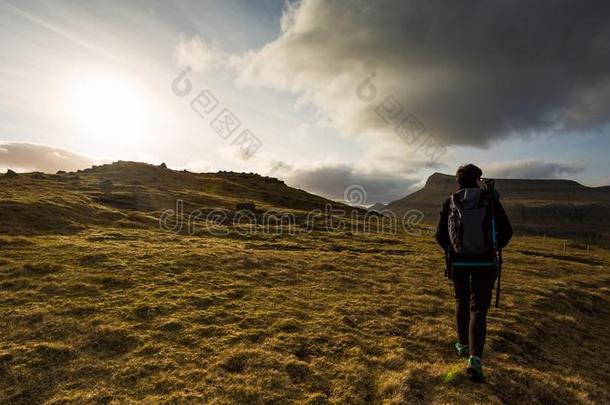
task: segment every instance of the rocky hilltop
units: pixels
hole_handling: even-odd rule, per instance
[[[55,174],[27,173],[0,175],[0,233],[13,234],[33,234],[46,233],[61,234],[77,232],[92,225],[100,225],[133,228],[156,228],[162,212],[175,208],[177,201],[182,201],[185,212],[200,210],[204,213],[216,209],[235,210],[239,204],[250,204],[260,211],[277,210],[292,212],[297,218],[305,217],[310,210],[323,210],[327,203],[348,210],[355,209],[310,193],[290,187],[280,180],[251,173],[220,172],[214,173],[196,173],[172,170],[163,165],[154,165],[136,162],[120,161],[73,172],[60,171]]]

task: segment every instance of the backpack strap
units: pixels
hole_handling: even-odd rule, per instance
[[[462,208],[461,204],[458,203],[456,197],[458,193],[455,193],[450,196],[450,204],[449,206],[450,210],[454,210],[455,208],[459,213],[459,209]]]

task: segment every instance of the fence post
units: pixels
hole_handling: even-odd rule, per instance
[[[545,244],[546,234],[543,234],[542,248],[544,249],[545,248]]]
[[[586,254],[589,255],[590,246],[591,245],[587,244]]]

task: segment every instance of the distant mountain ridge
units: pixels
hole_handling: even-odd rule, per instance
[[[495,185],[501,196],[501,200],[514,227],[517,232],[554,235],[564,237],[575,237],[591,240],[599,238],[608,239],[610,235],[610,186],[596,187],[588,187],[572,180],[540,179],[495,179]],[[436,223],[443,201],[458,188],[454,176],[435,172],[427,180],[423,188],[405,197],[388,204],[387,209],[400,216],[411,209],[418,209],[424,213],[424,221],[428,223]]]
[[[184,201],[185,211],[200,209],[205,212],[219,208],[233,211],[238,203],[254,203],[258,210],[289,210],[301,219],[311,210],[323,209],[328,204],[348,210],[366,210],[347,206],[287,185],[280,180],[251,173],[220,172],[216,173],[191,173],[143,163],[121,161],[74,172],[59,172],[55,174],[27,173],[0,175],[0,234],[74,233],[90,224],[102,224],[121,227],[156,227],[162,211],[175,207],[178,200]],[[516,232],[594,240],[599,238],[610,242],[610,186],[598,187],[587,187],[570,180],[539,180],[497,179],[496,186]],[[436,223],[442,202],[457,189],[454,176],[436,173],[429,177],[421,190],[388,204],[385,208],[400,217],[411,208],[424,212],[424,223]],[[381,203],[368,209],[383,210]]]
[[[382,203],[379,202],[375,204],[368,208],[368,211],[372,211],[381,212],[386,209],[386,205],[385,205]]]

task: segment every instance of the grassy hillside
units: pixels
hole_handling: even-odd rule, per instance
[[[169,191],[155,192],[144,177],[136,198],[127,208],[95,199],[116,193],[136,193],[125,184],[135,181],[123,171],[123,175],[81,173],[79,186],[41,187],[34,175],[20,175],[22,193],[3,182],[0,247],[0,403],[22,404],[113,403],[287,403],[332,404],[388,403],[610,403],[607,381],[610,367],[603,359],[610,358],[610,252],[594,247],[588,254],[581,245],[568,245],[564,256],[557,240],[548,239],[543,250],[538,238],[518,237],[505,252],[502,307],[491,310],[486,358],[488,385],[472,384],[463,372],[464,361],[453,354],[452,294],[450,284],[442,277],[443,259],[427,229],[406,233],[371,233],[298,229],[294,234],[253,232],[247,235],[231,227],[220,237],[201,230],[192,235],[158,230],[155,214],[174,205],[170,195],[199,195],[197,203],[230,205],[246,196],[262,204],[276,204],[263,194],[278,186],[247,188],[242,179],[222,181],[213,175],[189,175],[184,186],[164,178],[153,180]],[[285,195],[309,205],[326,200],[290,188]],[[113,191],[102,191],[97,182],[111,179]],[[220,191],[233,186],[241,197],[232,197],[234,190],[209,193],[215,183]],[[193,192],[190,181],[209,185]],[[7,213],[6,207],[18,207],[17,214]],[[296,212],[292,201],[284,200]]]
[[[321,208],[329,202],[338,208],[348,208],[343,205],[303,191],[289,187],[277,179],[257,175],[226,172],[201,174],[176,171],[143,163],[129,162],[117,162],[76,172],[52,174],[34,173],[21,174],[14,176],[0,175],[0,233],[16,235],[50,233],[70,234],[81,231],[90,225],[109,225],[132,228],[159,228],[158,219],[163,211],[175,208],[177,200],[183,200],[186,213],[198,209],[204,212],[219,208],[235,211],[236,203],[253,202],[260,211],[278,207],[296,213]]]

